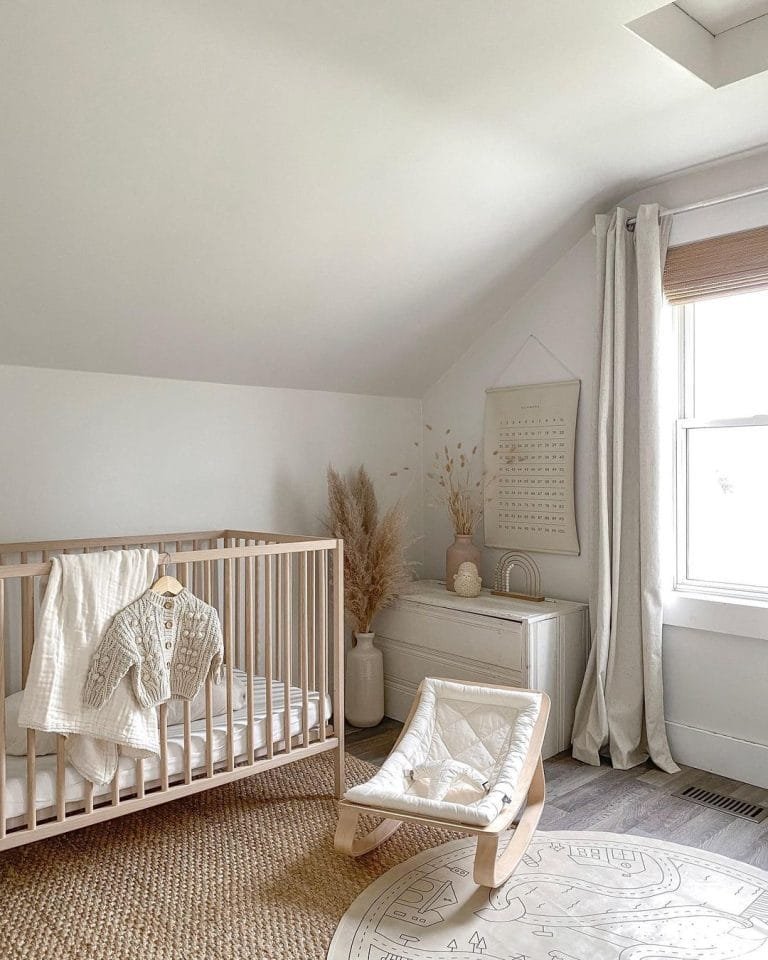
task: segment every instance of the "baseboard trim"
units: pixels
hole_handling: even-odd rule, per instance
[[[763,788],[768,789],[768,745],[730,737],[706,730],[668,721],[666,727],[672,753],[678,763],[698,768]]]

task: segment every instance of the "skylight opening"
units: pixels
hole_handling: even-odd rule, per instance
[[[714,88],[718,88],[768,71],[768,0],[678,0],[626,24],[629,30]]]

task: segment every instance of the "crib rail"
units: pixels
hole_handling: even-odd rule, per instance
[[[340,796],[344,781],[343,702],[343,542],[333,539],[310,538],[240,530],[227,530],[123,537],[0,544],[0,688],[6,695],[22,689],[26,683],[45,582],[54,556],[144,546],[158,550],[160,574],[170,574],[218,611],[222,624],[225,653],[225,712],[214,712],[214,682],[206,680],[204,715],[194,719],[191,702],[183,702],[181,722],[169,733],[168,704],[158,706],[159,758],[122,760],[109,789],[96,789],[67,766],[65,736],[56,736],[56,755],[36,757],[39,733],[26,731],[26,761],[6,755],[9,733],[5,710],[0,710],[0,850],[142,809],[328,750],[336,750],[335,791]],[[237,678],[245,677],[245,705],[240,709],[235,696],[243,689]],[[20,768],[25,767],[23,809],[19,810]],[[7,769],[13,763],[13,791]],[[257,702],[257,690],[263,690],[263,702]]]

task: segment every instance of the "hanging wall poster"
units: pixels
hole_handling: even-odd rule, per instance
[[[484,439],[485,489],[484,529],[486,546],[573,555],[580,554],[574,507],[574,468],[575,434],[580,386],[579,379],[558,382],[490,389],[486,391]]]

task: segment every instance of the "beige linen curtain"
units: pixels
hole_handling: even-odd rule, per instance
[[[597,765],[606,747],[614,767],[625,770],[650,758],[664,771],[677,772],[666,738],[662,684],[662,589],[660,485],[661,353],[662,274],[672,218],[661,217],[656,203],[639,207],[634,234],[625,229],[630,214],[624,209],[596,217],[598,294],[602,323],[597,422],[597,572],[591,612],[593,629],[592,647],[576,713],[573,742],[573,757]]]

